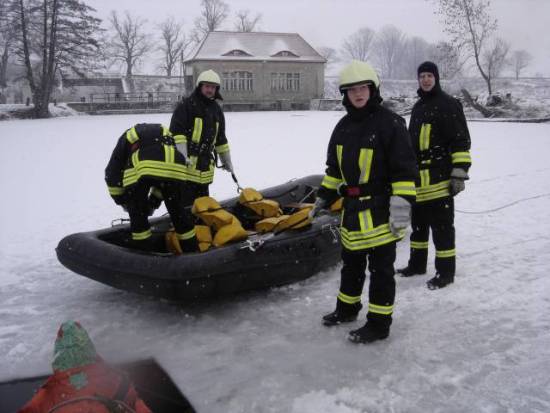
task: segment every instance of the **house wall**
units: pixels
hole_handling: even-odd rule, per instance
[[[239,61],[195,61],[187,63],[192,72],[193,86],[201,72],[210,69],[214,70],[222,77],[223,72],[245,71],[253,73],[253,89],[249,91],[240,91],[224,90],[222,85],[222,92],[224,107],[235,110],[241,109],[245,110],[260,109],[307,109],[311,99],[317,99],[323,97],[324,83],[324,63],[284,62],[277,62],[267,61],[261,62]],[[272,91],[271,86],[271,73],[300,73],[300,89],[296,91]]]

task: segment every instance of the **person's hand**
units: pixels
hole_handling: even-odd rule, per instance
[[[190,166],[191,166],[192,163],[190,158],[188,155],[188,151],[187,144],[186,142],[182,142],[182,143],[175,144],[177,149],[183,156],[185,165]]]
[[[391,233],[395,236],[400,236],[403,230],[407,228],[411,221],[411,204],[405,199],[399,196],[390,196],[390,205],[389,210],[390,214],[389,221],[390,229]]]
[[[234,173],[234,171],[231,159],[230,153],[229,151],[223,153],[219,155],[222,163],[222,168],[227,171],[231,173]]]
[[[451,173],[450,186],[450,191],[452,196],[456,196],[458,193],[462,192],[465,188],[465,180],[469,179],[467,172],[460,168],[453,168]]]
[[[318,197],[319,198],[316,198],[315,202],[312,208],[309,212],[308,214],[308,218],[309,220],[313,220],[321,211],[321,210],[325,209],[326,205],[326,203],[323,199]]]

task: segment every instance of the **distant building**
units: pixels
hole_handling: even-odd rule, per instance
[[[297,33],[239,32],[215,31],[208,34],[185,63],[185,80],[187,91],[193,90],[197,78],[202,71],[211,69],[217,72],[222,78],[221,92],[224,99],[223,103],[225,108],[231,110],[266,110],[307,109],[311,99],[322,98],[324,87],[324,71],[326,60]]]

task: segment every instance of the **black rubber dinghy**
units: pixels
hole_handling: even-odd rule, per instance
[[[117,366],[121,370],[126,373],[137,391],[140,397],[153,412],[174,413],[194,413],[195,411],[189,402],[160,365],[154,359],[149,359]],[[29,401],[47,379],[49,375],[44,375],[36,377],[17,379],[0,383],[0,413],[15,413]]]
[[[272,233],[251,235],[248,239],[204,252],[174,255],[167,252],[163,238],[171,223],[168,216],[150,219],[156,248],[154,254],[131,249],[129,224],[116,225],[106,229],[69,235],[61,240],[56,250],[59,261],[67,268],[81,275],[122,290],[179,301],[188,301],[223,296],[245,291],[283,285],[303,280],[336,264],[340,260],[339,213],[318,216],[308,227],[282,231],[276,235]],[[297,203],[314,202],[316,191],[322,179],[322,175],[312,175],[260,191],[264,198],[278,201],[285,213],[290,213]],[[247,229],[246,209],[238,204],[238,197],[220,202],[223,207],[236,215]]]

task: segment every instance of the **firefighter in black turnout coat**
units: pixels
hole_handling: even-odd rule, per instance
[[[195,198],[209,195],[209,186],[213,181],[216,157],[219,156],[222,164],[222,168],[233,173],[233,167],[230,155],[230,150],[225,133],[225,119],[223,111],[216,101],[222,98],[219,92],[220,86],[220,76],[212,70],[208,70],[201,73],[198,77],[195,90],[176,107],[171,119],[170,130],[178,141],[178,149],[183,153],[187,160],[188,186],[193,193]]]
[[[182,249],[187,252],[196,251],[198,248],[193,219],[190,208],[193,201],[187,194],[185,183],[188,177],[185,157],[176,148],[178,141],[167,128],[159,124],[138,124],[128,130],[119,138],[105,171],[105,178],[109,192],[116,204],[121,205],[129,214],[132,239],[137,249],[152,250],[152,234],[148,218],[163,200],[169,213]]]
[[[410,258],[407,267],[397,270],[405,277],[426,273],[429,239],[429,231],[431,227],[436,252],[435,263],[436,275],[426,283],[429,289],[442,288],[454,282],[455,270],[455,256],[454,197],[465,188],[464,181],[468,179],[468,171],[471,164],[470,147],[470,136],[461,103],[444,92],[440,87],[438,67],[432,62],[424,62],[418,68],[419,98],[412,110],[409,131],[416,154],[420,175],[416,182],[417,192],[417,201],[412,210],[412,231],[410,239]]]
[[[341,222],[341,233],[343,266],[341,272],[341,281],[335,311],[323,317],[323,323],[328,326],[354,321],[362,307],[361,296],[366,277],[367,257],[370,276],[367,322],[362,328],[350,332],[349,339],[353,342],[367,343],[388,337],[392,318],[395,294],[394,263],[396,255],[396,242],[404,237],[405,229],[410,221],[410,208],[415,196],[416,163],[404,119],[382,106],[379,91],[380,80],[373,68],[365,62],[354,61],[341,72],[340,88],[347,113],[337,124],[332,134],[328,148],[326,174],[322,182],[315,205],[311,212],[313,216],[342,195],[344,201]]]

